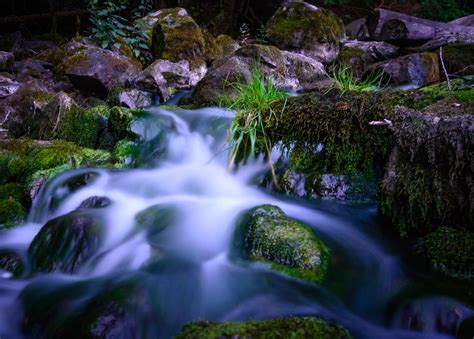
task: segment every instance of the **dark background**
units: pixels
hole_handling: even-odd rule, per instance
[[[88,24],[85,0],[0,0],[0,34],[12,32],[20,30],[24,35],[36,35],[54,32],[64,35],[73,35],[81,32],[86,29]],[[236,36],[242,23],[247,23],[254,32],[259,29],[282,3],[282,1],[232,0],[150,0],[153,4],[154,9],[179,6],[186,8],[199,24],[215,34],[223,33]],[[365,15],[373,8],[380,7],[418,16],[445,21],[461,16],[474,13],[474,1],[470,0],[334,0],[316,1],[308,0],[308,2],[330,8],[338,14],[346,23]],[[129,9],[139,5],[139,0],[129,0]],[[50,13],[57,13],[53,20]],[[125,17],[128,13],[123,13]]]

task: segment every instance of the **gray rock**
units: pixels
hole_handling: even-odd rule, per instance
[[[325,64],[333,62],[336,58],[339,52],[339,44],[345,35],[344,26],[341,20],[333,13],[326,9],[320,8],[302,1],[294,1],[283,4],[269,20],[266,27],[268,38],[272,42],[280,49],[298,52],[315,59]]]
[[[112,202],[108,197],[93,196],[83,201],[78,208],[79,209],[87,209],[104,208],[110,206]]]
[[[3,51],[0,51],[0,72],[6,71],[7,72],[11,72],[13,67],[14,60],[14,56],[12,53]]]
[[[0,75],[0,99],[6,98],[7,97],[15,93],[20,87],[20,83],[19,83],[15,81],[10,78]]]
[[[368,71],[381,71],[384,73],[384,77],[390,84],[397,85],[411,84],[416,85],[422,85],[438,81],[440,77],[439,58],[437,54],[429,52],[411,54],[384,62],[377,63],[369,67]]]
[[[300,91],[308,91],[325,88],[329,88],[332,82],[332,81],[327,74],[323,64],[316,60],[301,54],[286,51],[282,51],[284,56],[289,78],[296,78],[295,86],[295,90]]]
[[[118,94],[118,98],[120,105],[129,108],[133,109],[138,108],[143,108],[151,106],[153,103],[152,95],[151,93],[134,89],[123,91]]]
[[[385,60],[395,58],[399,56],[400,47],[381,41],[366,41],[350,40],[343,43],[343,47],[356,48],[370,54],[372,58],[376,61]]]
[[[78,89],[95,94],[99,97],[105,97],[108,92],[120,85],[124,85],[131,81],[141,70],[141,66],[137,61],[114,52],[89,45],[75,43],[65,49],[70,56],[64,62],[64,70],[66,75],[70,80]]]
[[[138,75],[134,82],[139,89],[150,91],[156,91],[162,100],[167,100],[176,90],[191,89],[203,78],[207,71],[206,65],[201,65],[196,68],[191,68],[189,62],[185,60],[174,62],[167,60],[157,60]]]

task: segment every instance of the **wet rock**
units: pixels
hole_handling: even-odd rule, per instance
[[[2,249],[0,252],[0,277],[2,276],[1,269],[9,273],[4,276],[11,276],[16,277],[21,276],[25,269],[21,257],[15,252],[10,250]]]
[[[460,303],[454,300],[446,298],[423,298],[407,301],[397,310],[393,316],[392,323],[394,327],[417,331],[425,333],[433,333],[455,336],[462,321],[470,312],[468,308]]]
[[[64,73],[77,88],[86,92],[92,93],[100,97],[105,98],[108,92],[112,90],[118,85],[124,85],[132,79],[137,74],[141,71],[141,65],[136,61],[130,58],[108,50],[89,45],[80,44],[70,46],[69,45],[68,52],[69,57],[64,61]]]
[[[182,8],[169,8],[150,13],[145,19],[149,28],[150,44],[154,59],[162,59],[177,62],[184,60],[188,61],[192,68],[199,67],[205,64],[206,56],[206,38],[203,32],[186,10]]]
[[[20,84],[17,82],[8,77],[6,77],[2,75],[0,75],[0,99],[6,98],[7,97],[13,94],[20,88]]]
[[[95,196],[87,199],[82,202],[78,208],[79,209],[89,209],[104,208],[110,206],[112,203],[111,199],[107,198],[109,197],[103,197]]]
[[[352,40],[356,40],[363,41],[368,40],[370,37],[367,26],[367,19],[364,17],[355,20],[349,23],[345,26],[345,32],[348,38]]]
[[[439,59],[436,53],[426,52],[411,54],[395,59],[375,64],[370,67],[368,71],[382,71],[385,79],[391,84],[396,85],[408,84],[421,85],[437,82],[440,78]]]
[[[29,83],[29,87],[34,86],[39,90],[46,91],[52,91],[55,81],[53,73],[53,65],[47,61],[35,59],[26,59],[28,60],[20,61],[15,63],[16,80],[22,83]]]
[[[220,35],[216,37],[216,42],[218,46],[219,52],[219,57],[217,58],[222,58],[226,57],[230,55],[239,49],[241,46],[239,42],[231,38],[230,36],[226,35]]]
[[[118,94],[118,100],[120,105],[129,108],[133,109],[149,107],[153,104],[153,99],[151,93],[134,89],[130,89],[132,90],[127,90],[123,91]]]
[[[417,253],[423,257],[429,264],[435,270],[453,277],[470,280],[474,278],[474,232],[462,230],[458,230],[451,228],[442,227],[420,239],[416,247]]]
[[[140,230],[145,230],[149,242],[152,243],[154,242],[154,237],[158,235],[163,231],[171,226],[171,225],[176,224],[176,220],[179,218],[179,214],[178,210],[175,206],[171,205],[165,205],[162,204],[149,207],[136,215],[135,220],[135,227]]]
[[[71,274],[76,273],[97,251],[100,245],[101,233],[101,222],[97,217],[81,212],[77,211],[51,220],[47,222],[33,240],[28,250],[30,256],[35,269],[42,272],[59,272]]]
[[[14,55],[12,53],[3,51],[0,51],[0,72],[11,72],[13,68],[14,59]]]
[[[207,69],[204,65],[191,69],[188,61],[184,60],[177,62],[172,62],[168,60],[157,60],[143,71],[137,78],[135,82],[138,87],[144,90],[157,92],[161,99],[161,100],[165,101],[178,90],[189,89],[195,86],[203,78],[206,73]]]
[[[279,207],[270,205],[261,205],[250,210],[244,214],[238,226],[235,241],[235,246],[241,246],[245,256],[249,259],[271,264],[272,269],[276,270],[295,277],[313,282],[321,282],[324,278],[327,269],[329,257],[329,250],[310,227],[304,224],[289,218],[285,214]]]
[[[337,324],[325,321],[315,317],[293,317],[291,318],[283,318],[271,320],[267,320],[240,322],[235,322],[215,323],[204,321],[199,321],[190,323],[183,327],[182,331],[176,336],[177,339],[192,338],[224,338],[228,339],[233,338],[251,338],[255,337],[274,338],[301,338],[342,339],[348,339],[352,337],[347,330]]]
[[[326,9],[320,8],[302,1],[292,1],[284,3],[268,21],[266,27],[268,39],[281,49],[301,53],[326,64],[335,60],[339,52],[339,45],[340,41],[345,35],[343,23],[335,14]]]

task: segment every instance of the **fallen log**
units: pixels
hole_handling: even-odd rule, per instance
[[[460,43],[474,43],[474,26],[470,26],[474,18],[470,16],[458,19],[452,22],[440,22],[419,18],[388,10],[382,9],[377,9],[367,17],[367,28],[371,39],[381,41],[387,41],[400,46],[411,47],[410,50],[417,51],[426,51],[435,49],[447,44]]]

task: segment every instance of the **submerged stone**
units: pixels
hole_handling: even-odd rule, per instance
[[[325,321],[315,317],[292,317],[269,320],[238,322],[215,323],[204,321],[199,321],[187,324],[175,338],[177,339],[192,338],[197,339],[226,338],[293,338],[344,339],[352,338],[350,333],[341,326],[334,323]]]
[[[28,250],[30,256],[35,269],[42,272],[61,272],[70,274],[75,273],[95,254],[99,247],[101,238],[101,221],[95,216],[78,211],[66,215],[58,217],[47,222],[33,240]]]
[[[112,203],[111,199],[107,197],[94,196],[87,199],[82,202],[78,208],[79,209],[87,209],[104,208],[110,206]]]
[[[2,249],[0,252],[0,269],[8,272],[14,277],[18,277],[23,273],[25,269],[20,256],[16,252],[9,250]]]
[[[310,227],[302,223],[287,217],[279,207],[271,205],[261,205],[250,210],[244,214],[238,226],[235,242],[237,247],[242,246],[243,254],[250,259],[271,264],[272,269],[282,272],[291,276],[313,282],[320,282],[324,279],[328,264],[330,254],[329,250]]]

